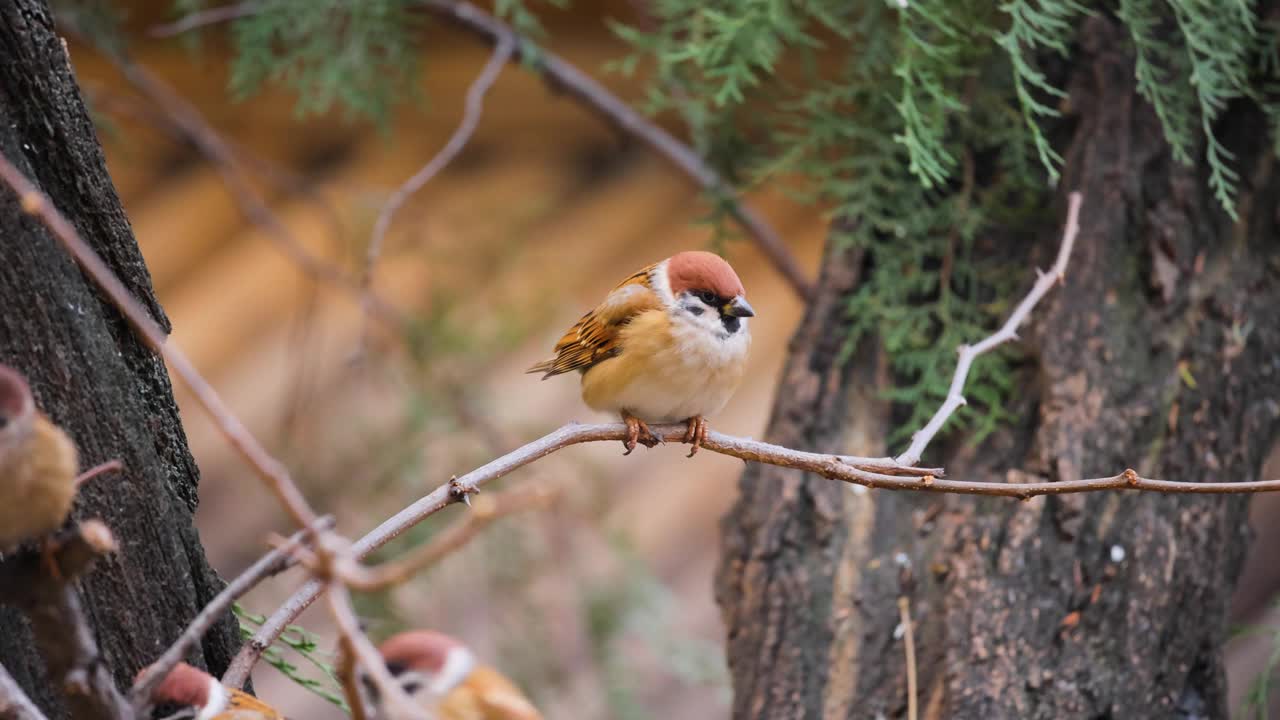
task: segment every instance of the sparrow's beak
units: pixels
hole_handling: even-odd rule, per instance
[[[754,317],[755,313],[750,304],[741,296],[735,296],[732,301],[725,305],[722,309],[723,314],[734,317]]]

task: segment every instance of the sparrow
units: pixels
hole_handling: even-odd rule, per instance
[[[720,412],[743,379],[750,339],[747,319],[755,316],[738,275],[726,261],[711,252],[685,251],[641,269],[618,284],[597,307],[584,315],[555,345],[554,356],[531,367],[528,373],[543,373],[543,379],[576,370],[581,373],[582,400],[592,409],[619,413],[627,426],[626,455],[631,453],[638,442],[650,448],[661,442],[648,428],[648,423],[685,422],[689,426],[682,441],[691,444],[690,458],[699,450],[707,434],[706,416]]]
[[[514,683],[493,668],[480,664],[472,651],[456,639],[442,633],[426,630],[414,630],[398,634],[385,641],[378,649],[388,670],[413,701],[442,720],[542,720],[541,714]],[[371,696],[378,720],[395,720],[394,715],[386,713],[379,705],[376,688],[366,679],[365,686]]]
[[[42,539],[46,564],[52,563],[52,547],[44,540],[62,526],[70,512],[78,487],[77,473],[79,462],[76,446],[65,433],[36,408],[26,379],[12,368],[0,364],[0,552],[10,552],[25,540]]]
[[[152,691],[152,701],[159,705],[171,705],[180,708],[190,708],[196,711],[195,720],[285,720],[278,711],[249,694],[223,685],[211,675],[184,662],[179,662]]]

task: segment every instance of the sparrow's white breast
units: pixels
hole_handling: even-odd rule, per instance
[[[743,321],[740,329],[732,334],[710,332],[705,326],[684,321],[661,310],[653,310],[639,315],[620,332],[621,354],[595,365],[583,376],[583,399],[593,409],[612,412],[629,411],[647,422],[679,422],[696,415],[711,416],[721,410],[737,388],[744,374],[750,339],[747,323]]]

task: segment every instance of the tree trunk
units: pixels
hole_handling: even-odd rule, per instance
[[[824,479],[753,465],[741,480],[741,498],[723,523],[724,554],[715,589],[727,626],[736,718],[906,718],[906,667],[898,598],[906,597],[913,624],[920,718],[1227,718],[1222,652],[1228,603],[1247,542],[1247,497],[1109,492],[1016,500],[875,491],[861,496]],[[1219,121],[1244,178],[1240,220],[1232,225],[1207,189],[1205,170],[1175,164],[1151,108],[1137,96],[1123,29],[1099,15],[1083,23],[1069,83],[1072,116],[1063,124],[1067,164],[1054,206],[1044,208],[1036,261],[1047,267],[1058,244],[1068,190],[1085,192],[1081,230],[1064,284],[1038,307],[1022,336],[1032,357],[1011,408],[1020,418],[977,450],[935,447],[952,477],[1015,482],[1026,478],[1063,480],[1111,474],[1131,466],[1146,476],[1183,480],[1252,480],[1280,423],[1280,244],[1277,240],[1279,184],[1262,114],[1251,103],[1234,104]],[[875,353],[867,351],[841,362],[831,350],[842,342],[840,313],[857,257],[829,249],[819,297],[797,334],[769,431],[771,441],[822,451],[874,453],[850,434],[852,415],[885,413],[857,402],[853,374],[870,372]],[[1011,257],[1024,255],[1015,242],[999,240]]]
[[[222,584],[206,560],[191,517],[196,506],[197,469],[188,449],[164,363],[136,339],[119,313],[102,298],[38,221],[24,214],[10,191],[0,189],[0,304],[0,360],[28,376],[38,405],[67,430],[80,449],[84,468],[109,459],[121,459],[127,470],[92,480],[82,490],[73,517],[103,519],[118,537],[121,551],[83,577],[79,589],[103,657],[120,686],[125,687],[139,668],[155,659]],[[128,287],[167,329],[167,321],[154,297],[149,276],[111,182],[92,125],[80,97],[65,50],[44,0],[10,0],[0,4],[0,151],[45,192]],[[0,661],[51,717],[66,717],[36,655],[25,619],[11,608],[0,608]],[[225,667],[239,640],[235,621],[230,615],[207,635],[202,653],[189,659],[216,670]]]

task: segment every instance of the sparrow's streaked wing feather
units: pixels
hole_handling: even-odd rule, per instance
[[[657,294],[651,290],[649,276],[656,264],[640,270],[615,287],[598,307],[584,315],[556,344],[554,357],[534,365],[526,373],[543,372],[545,378],[575,370],[584,370],[616,354],[619,349],[616,343],[619,330],[641,312],[661,308],[661,302]]]

